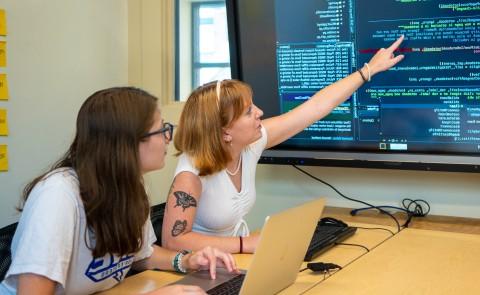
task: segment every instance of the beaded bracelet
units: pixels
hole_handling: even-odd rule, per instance
[[[187,273],[187,271],[182,265],[182,260],[184,256],[192,252],[187,250],[182,250],[176,254],[172,261],[172,266],[175,271],[181,273]]]

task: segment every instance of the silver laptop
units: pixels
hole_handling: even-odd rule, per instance
[[[247,272],[242,275],[230,274],[226,271],[221,269],[217,269],[217,278],[212,281],[208,271],[199,271],[190,273],[174,284],[197,285],[209,293],[215,293],[226,285],[232,288],[231,283],[223,284],[230,280],[240,280],[237,290],[232,290],[224,294],[240,294],[244,295],[275,294],[291,285],[295,281],[317,224],[321,216],[325,203],[325,199],[317,199],[297,207],[291,208],[267,217],[261,232],[260,239]]]

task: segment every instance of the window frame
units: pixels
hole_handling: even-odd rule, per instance
[[[200,62],[200,52],[199,47],[200,41],[200,21],[199,12],[202,7],[211,7],[215,8],[224,7],[226,8],[226,1],[210,1],[201,1],[192,3],[192,28],[192,77],[192,89],[198,85],[200,76],[200,70],[203,68],[230,68],[230,62],[222,63],[204,62]]]
[[[230,59],[228,62],[200,62],[200,19],[199,15],[200,9],[205,7],[222,8],[226,8],[226,0],[175,0],[175,6],[174,10],[175,16],[175,59],[174,63],[175,71],[174,77],[175,77],[174,87],[175,101],[182,101],[182,96],[186,96],[186,88],[194,89],[199,86],[200,78],[200,70],[207,68],[220,68],[231,69]],[[188,26],[190,31],[186,36],[191,35],[186,39],[191,39],[187,42],[181,40],[181,19],[185,18],[185,9],[189,10],[188,14],[190,18]],[[185,52],[185,48],[181,50],[180,46],[190,46],[189,53]],[[186,60],[191,59],[185,64],[182,62],[181,51],[183,51],[182,55]],[[186,81],[181,82],[182,76]],[[185,75],[189,75],[188,79]],[[184,27],[182,31],[186,29]],[[189,74],[186,73],[188,70]]]

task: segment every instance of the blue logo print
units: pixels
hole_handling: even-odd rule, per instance
[[[112,255],[110,255],[110,259],[106,258],[101,258],[93,259],[86,270],[85,275],[93,281],[95,282],[99,282],[112,277],[119,282],[123,279],[124,275],[125,275],[124,270],[128,269],[132,265],[134,258],[133,254],[129,256],[127,255],[120,258],[116,258]]]

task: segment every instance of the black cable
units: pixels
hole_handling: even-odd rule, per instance
[[[398,221],[392,214],[387,211],[382,209],[382,208],[372,205],[366,202],[348,197],[335,188],[335,187],[328,183],[316,177],[295,165],[292,165],[293,167],[301,172],[314,179],[324,184],[332,189],[338,194],[344,198],[351,201],[360,203],[369,207],[375,208],[381,212],[391,217],[395,222],[397,226],[397,231],[398,233],[401,229],[400,225]]]
[[[407,228],[413,217],[423,217],[427,216],[430,211],[430,204],[426,201],[421,199],[417,199],[413,200],[408,198],[402,199],[402,204],[403,208],[392,206],[376,206],[380,208],[392,209],[404,212],[407,214],[407,218],[406,222],[401,226]],[[360,208],[351,210],[350,214],[353,216],[357,214],[358,212],[373,209],[377,209],[373,207],[366,207],[364,208]],[[426,208],[424,211],[424,207]]]
[[[370,252],[370,250],[366,247],[362,245],[358,244],[345,243],[339,242],[335,242],[335,245],[340,245],[353,246],[360,247],[364,249],[368,252]]]
[[[392,236],[396,234],[394,232],[390,230],[385,228],[375,227],[368,228],[366,227],[359,227],[355,226],[355,228],[360,229],[375,230],[383,230],[389,232]]]

